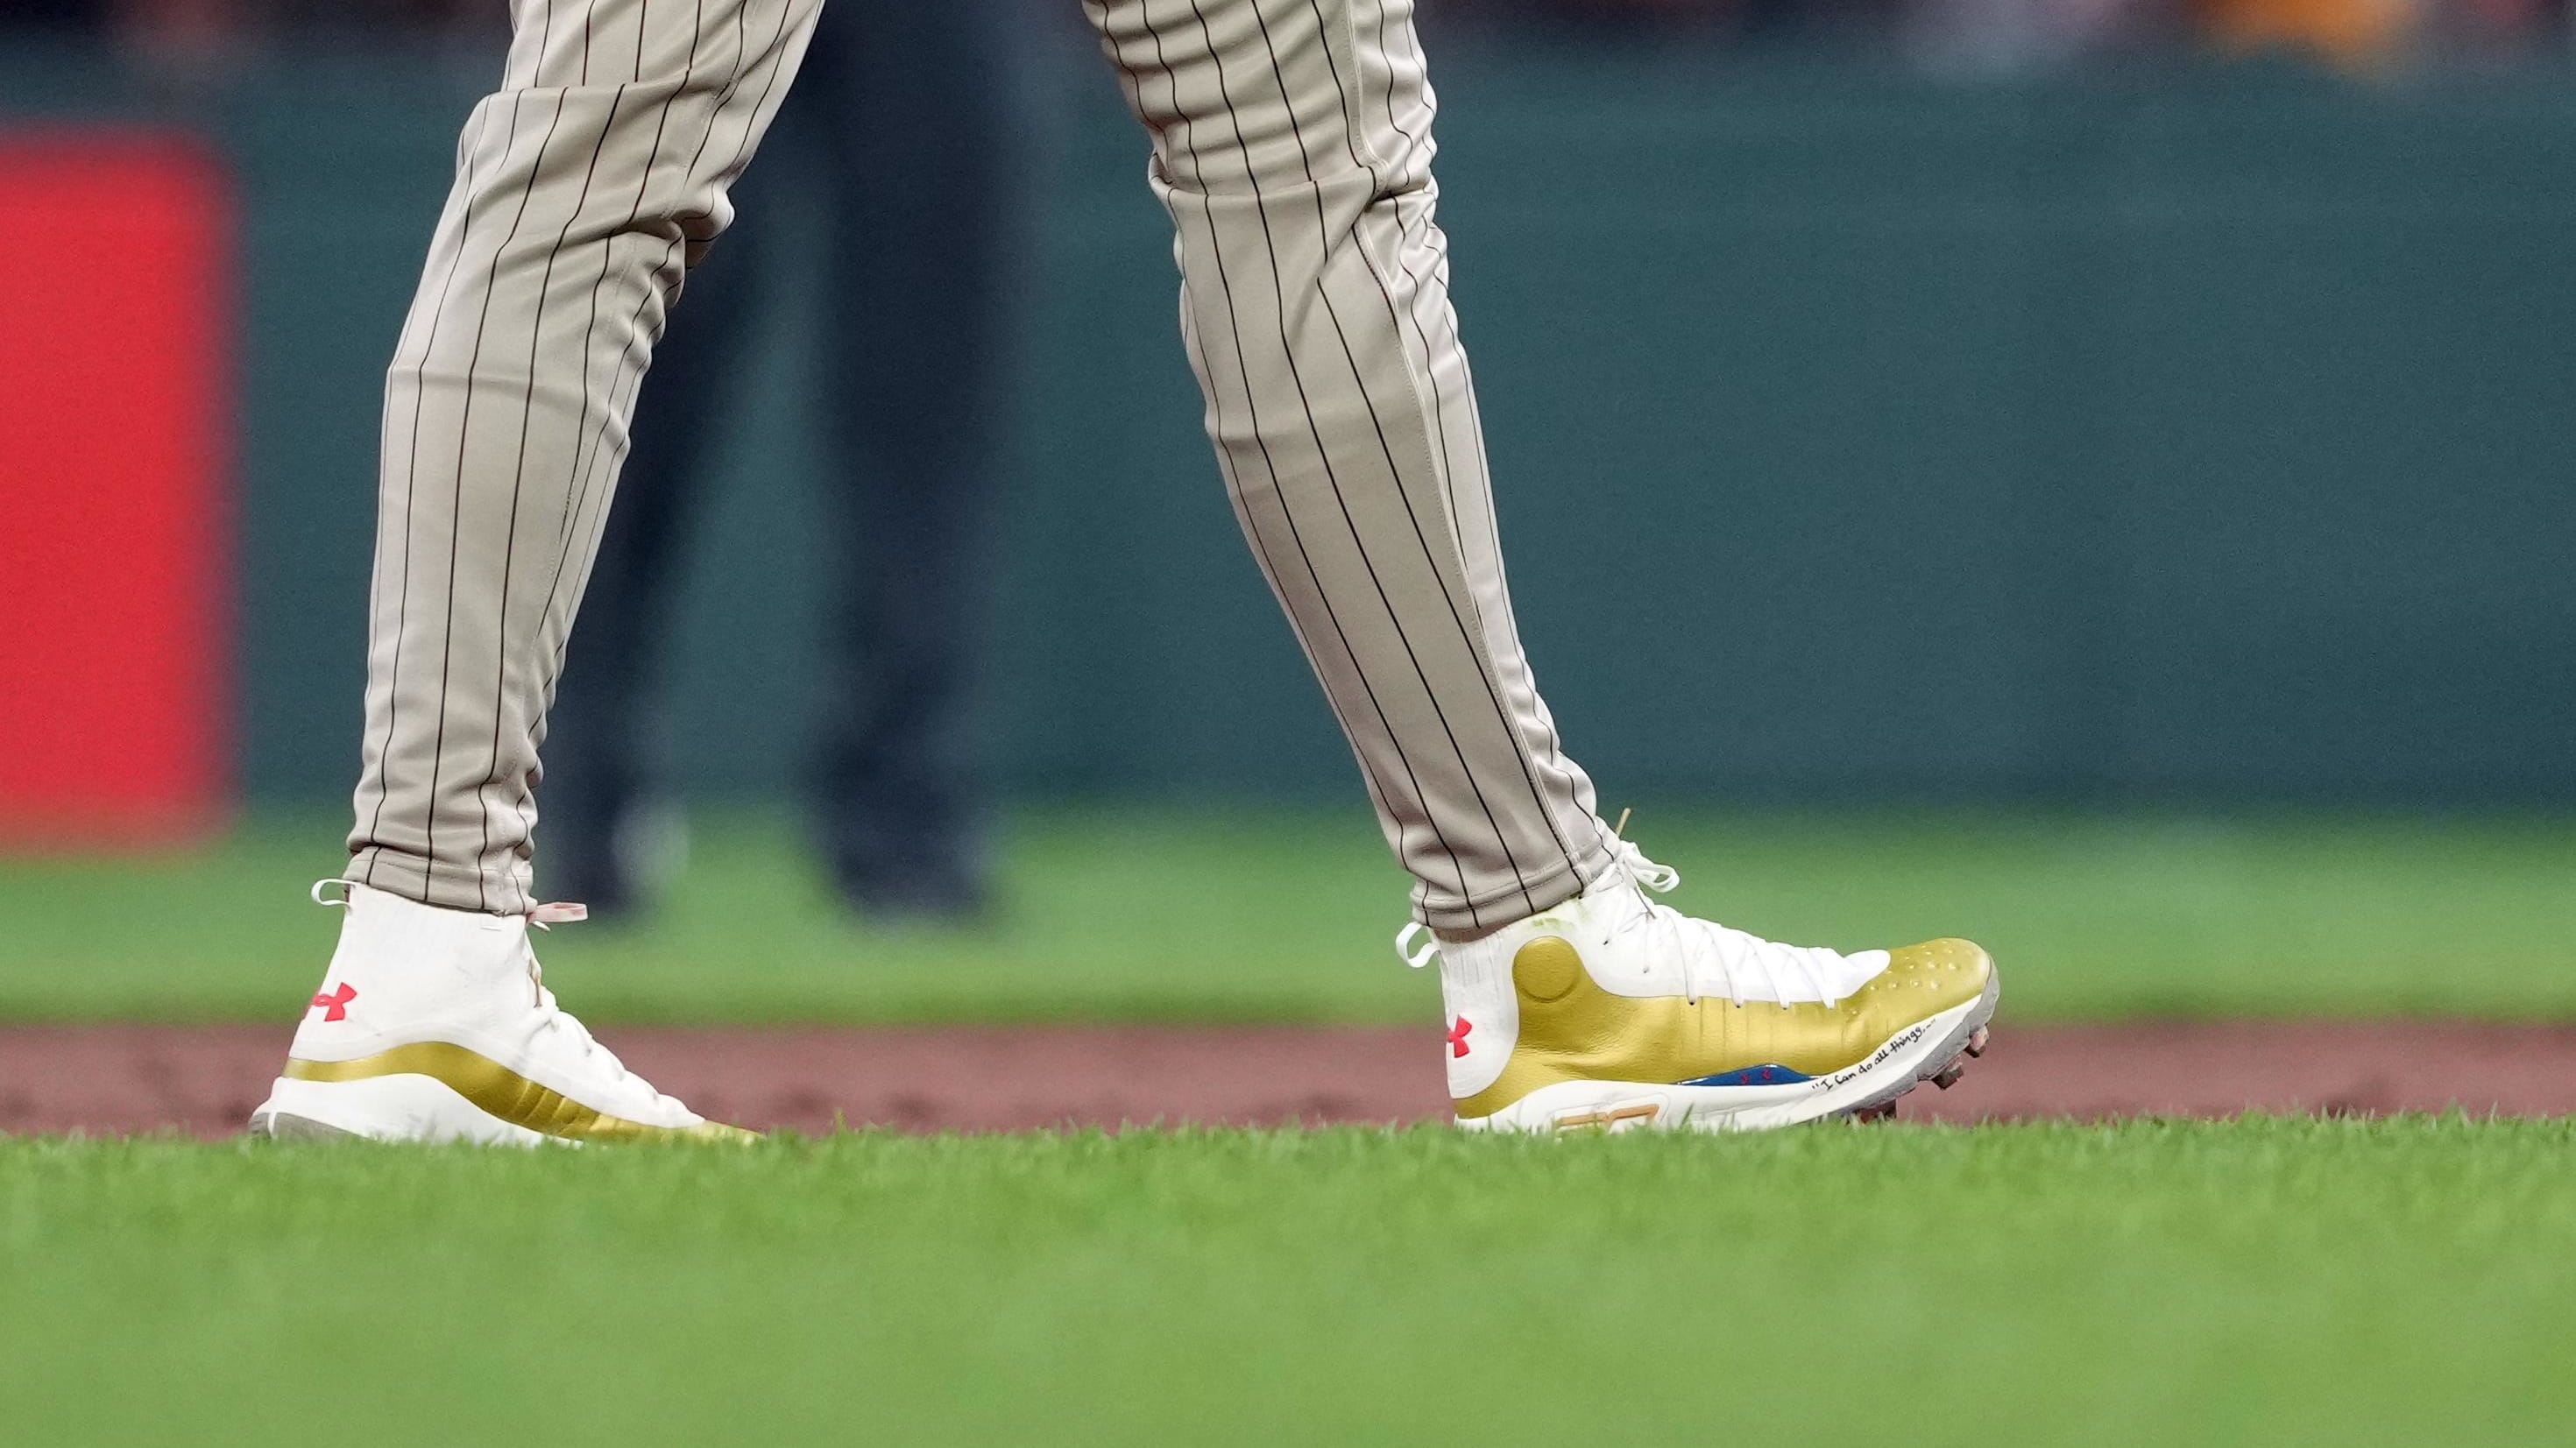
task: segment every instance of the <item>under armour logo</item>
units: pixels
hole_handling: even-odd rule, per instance
[[[1446,1038],[1452,1049],[1453,1058],[1465,1058],[1468,1054],[1467,1037],[1472,1029],[1472,1023],[1462,1016],[1455,1023],[1448,1032]]]
[[[323,1019],[328,1022],[337,1022],[346,1019],[346,1006],[359,993],[345,981],[326,994],[316,994],[311,1001],[311,1007],[327,1008]]]

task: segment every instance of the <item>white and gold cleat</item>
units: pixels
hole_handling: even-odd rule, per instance
[[[578,906],[544,906],[530,916],[502,916],[432,907],[358,884],[348,884],[342,935],[319,992],[312,999],[269,1097],[250,1117],[251,1133],[274,1137],[352,1137],[404,1142],[463,1141],[516,1145],[651,1140],[757,1140],[755,1133],[707,1121],[624,1067],[545,988],[527,935],[530,927],[581,918]]]
[[[1432,941],[1410,949],[1420,925],[1398,936],[1399,951],[1416,967],[1438,959],[1448,1015],[1448,1076],[1456,1119],[1464,1128],[1529,1131],[1656,1129],[1763,1130],[1828,1117],[1880,1118],[1922,1080],[1948,1087],[1968,1057],[1982,1053],[2000,987],[1994,961],[1980,946],[1958,938],[1853,954],[1781,944],[1676,912],[1645,893],[1672,890],[1679,876],[1623,843],[1620,863],[1574,900],[1471,942]]]

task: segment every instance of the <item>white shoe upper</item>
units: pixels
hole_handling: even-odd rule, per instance
[[[1848,954],[1775,942],[1710,921],[1687,916],[1651,897],[1679,886],[1678,872],[1657,863],[1623,840],[1615,863],[1574,899],[1474,940],[1413,942],[1428,932],[1417,923],[1398,934],[1398,951],[1416,968],[1437,960],[1452,1034],[1447,1067],[1452,1097],[1464,1099],[1494,1084],[1510,1059],[1519,1029],[1519,1003],[1512,962],[1523,945],[1542,936],[1560,937],[1575,947],[1586,973],[1605,992],[1626,997],[1721,997],[1741,1003],[1837,1003],[1888,968],[1891,956],[1883,949]],[[1456,1023],[1473,1022],[1462,1035]]]
[[[289,1049],[291,1058],[312,1062],[349,1062],[427,1041],[459,1046],[600,1113],[649,1126],[685,1129],[703,1119],[629,1070],[546,990],[527,934],[533,920],[579,918],[571,909],[525,917],[436,908],[355,883],[347,885],[346,915],[337,949]]]

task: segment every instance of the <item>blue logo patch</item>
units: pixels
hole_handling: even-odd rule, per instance
[[[1685,1086],[1708,1086],[1717,1087],[1792,1084],[1811,1080],[1811,1076],[1777,1064],[1766,1064],[1716,1074],[1676,1083]]]

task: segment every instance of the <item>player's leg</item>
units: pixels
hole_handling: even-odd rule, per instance
[[[542,718],[616,475],[636,390],[686,265],[726,224],[726,188],[748,161],[804,46],[818,0],[519,0],[503,89],[476,108],[460,148],[458,174],[388,380],[364,757],[341,942],[254,1131],[505,1142],[725,1134],[629,1072],[556,1005],[538,977],[527,930],[571,912],[538,910],[528,895],[527,844]]]
[[[520,0],[504,87],[475,108],[460,145],[459,168],[387,384],[363,761],[348,879],[429,905],[508,914],[530,908],[528,859],[543,718],[627,442],[626,420],[686,266],[731,219],[726,189],[748,162],[802,52],[820,0]]]
[[[1672,911],[1649,898],[1678,879],[1599,825],[1588,780],[1564,755],[1518,646],[1495,535],[1471,386],[1446,293],[1446,245],[1433,220],[1431,101],[1407,0],[1088,0],[1088,8],[1156,145],[1152,179],[1176,223],[1184,333],[1207,399],[1207,421],[1245,529],[1353,743],[1393,844],[1416,877],[1416,912],[1440,937],[1409,959],[1439,962],[1449,1005],[1449,1083],[1461,1123],[1525,1129],[1644,1126],[1749,1127],[1884,1110],[1922,1078],[1948,1083],[1957,1057],[1981,1049],[1996,990],[1991,959],[1964,940],[1853,954],[1781,945]]]
[[[1445,243],[1433,219],[1429,92],[1402,0],[1092,0],[1087,7],[1155,144],[1152,181],[1176,225],[1185,339],[1207,401],[1206,419],[1243,528],[1357,754],[1390,844],[1416,879],[1416,913],[1444,930],[1491,929],[1569,899],[1611,866],[1611,849],[1586,776],[1562,751],[1517,639],[1500,561],[1470,378],[1447,297]]]

